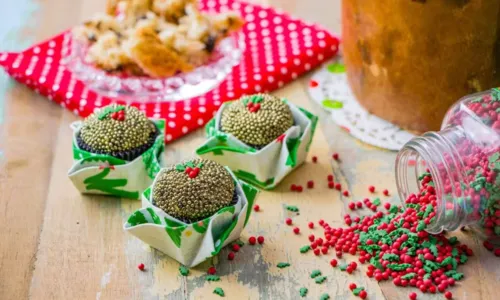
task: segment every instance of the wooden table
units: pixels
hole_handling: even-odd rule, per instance
[[[395,288],[390,282],[379,284],[363,275],[363,270],[350,275],[328,266],[330,255],[318,258],[311,254],[299,254],[299,248],[307,243],[307,222],[322,218],[334,225],[341,226],[343,202],[368,196],[367,185],[374,185],[380,190],[387,187],[393,196],[382,200],[398,203],[393,174],[395,153],[373,148],[357,141],[331,123],[321,109],[311,103],[306,92],[307,78],[302,78],[275,93],[320,114],[322,126],[317,131],[310,154],[320,157],[317,165],[309,162],[293,173],[273,192],[262,192],[258,201],[263,211],[254,214],[242,237],[244,241],[251,235],[263,235],[267,239],[263,246],[244,246],[233,262],[227,261],[227,248],[216,258],[193,269],[189,277],[181,277],[178,272],[178,263],[145,245],[122,230],[122,225],[128,215],[140,206],[140,202],[122,199],[82,196],[74,189],[66,175],[72,161],[70,123],[77,119],[74,115],[8,79],[4,73],[0,79],[0,120],[3,124],[0,133],[0,178],[0,227],[4,229],[0,237],[0,299],[220,299],[211,292],[217,285],[224,289],[228,299],[297,299],[299,287],[309,287],[308,299],[317,299],[325,291],[334,299],[356,299],[346,287],[352,281],[367,288],[369,299],[406,299],[410,289]],[[47,38],[103,9],[103,1],[95,0],[12,0],[0,13],[0,38],[2,50],[20,50],[31,43]],[[500,278],[500,262],[486,251],[474,237],[458,233],[459,237],[473,248],[475,255],[463,270],[467,278],[452,290],[457,299],[499,299],[495,285]],[[334,32],[339,32],[340,0],[271,0],[259,2],[270,4],[310,21],[319,22]],[[201,130],[167,146],[166,159],[173,162],[190,155],[192,151],[204,138]],[[295,236],[283,221],[285,214],[283,203],[300,206],[300,215],[293,220],[302,230],[301,236]],[[337,192],[326,188],[326,176],[333,171],[338,181],[349,188],[353,196],[345,199]],[[315,180],[316,188],[299,194],[288,191],[291,183],[305,184],[307,180]],[[202,276],[213,262],[223,280],[217,283],[206,282]],[[321,286],[307,278],[313,269],[321,269],[329,278]],[[333,162],[330,158],[332,151],[340,153],[341,163]],[[291,268],[279,269],[275,265],[281,261],[291,262]],[[146,272],[137,271],[138,263],[146,264]],[[441,295],[422,297],[418,298],[443,299]],[[320,234],[319,228],[312,233]]]

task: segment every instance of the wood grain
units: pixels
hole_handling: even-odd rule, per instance
[[[224,249],[219,256],[193,269],[188,277],[178,275],[179,264],[124,232],[121,227],[128,215],[141,206],[137,201],[105,197],[82,196],[75,190],[67,177],[67,171],[72,164],[70,123],[76,119],[73,115],[18,85],[7,92],[4,148],[5,157],[0,166],[0,225],[5,229],[0,238],[0,299],[168,299],[221,299],[211,292],[216,286],[224,288],[227,299],[299,299],[299,287],[309,287],[308,299],[318,299],[325,291],[334,299],[356,299],[346,287],[352,281],[367,288],[369,299],[406,299],[410,289],[395,288],[391,283],[378,284],[364,276],[363,266],[351,276],[328,265],[331,255],[316,257],[311,253],[299,254],[299,248],[308,243],[307,236],[311,232],[319,237],[320,229],[309,230],[305,224],[322,218],[333,226],[340,226],[346,202],[368,196],[367,185],[375,185],[380,190],[387,188],[391,193],[391,197],[382,197],[383,201],[398,202],[393,175],[395,154],[362,144],[334,125],[322,110],[310,102],[306,90],[308,77],[298,80],[275,93],[319,114],[321,122],[314,139],[310,154],[318,157],[320,162],[313,164],[310,160],[293,173],[274,191],[262,192],[258,200],[262,212],[254,213],[241,239],[246,241],[250,235],[264,235],[267,241],[261,246],[245,245],[231,262],[226,259],[228,250]],[[460,299],[496,299],[495,284],[500,277],[499,262],[489,253],[484,251],[477,239],[468,234],[457,234],[473,247],[476,255],[465,269],[467,279],[452,291]],[[99,0],[46,0],[35,17],[41,25],[34,33],[37,39],[46,38],[102,10],[105,4]],[[273,5],[309,21],[317,21],[336,33],[339,29],[340,1],[308,0],[261,0],[256,2]],[[205,138],[201,130],[166,146],[165,159],[172,163],[193,155],[193,151]],[[327,188],[326,176],[333,171],[337,180],[353,194],[347,198]],[[301,193],[290,193],[289,186],[293,183],[305,186],[308,180],[315,181],[315,188]],[[206,282],[203,275],[211,264],[216,266],[221,282]],[[314,283],[308,276],[313,269],[320,269],[328,278],[321,286]],[[292,216],[294,223],[303,232],[297,237],[283,221],[286,216]],[[300,215],[294,217],[282,207],[286,204],[300,207]],[[291,266],[285,269],[276,268],[277,262],[290,262]],[[339,152],[341,159],[338,163],[330,159],[332,152]],[[138,263],[147,265],[144,273],[137,269]],[[438,295],[427,298],[443,299]]]

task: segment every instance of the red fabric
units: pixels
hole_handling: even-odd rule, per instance
[[[145,112],[148,117],[161,118],[166,119],[166,142],[174,140],[202,126],[211,119],[223,101],[235,99],[245,94],[260,92],[269,92],[278,88],[320,64],[337,53],[339,40],[323,29],[292,18],[273,9],[230,0],[202,0],[200,4],[202,9],[217,11],[228,8],[240,12],[247,22],[243,30],[246,46],[242,61],[219,86],[202,96],[175,102],[141,103],[136,101],[131,104]],[[0,53],[0,63],[14,79],[82,117],[86,117],[93,112],[95,108],[101,107],[113,102],[124,102],[119,99],[103,97],[88,89],[61,64],[63,46],[68,43],[67,35],[63,33],[19,53]]]

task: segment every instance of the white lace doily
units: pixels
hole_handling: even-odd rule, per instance
[[[334,60],[324,65],[315,73],[311,79],[308,90],[312,98],[316,101],[325,109],[329,111],[334,122],[350,133],[351,135],[364,142],[378,147],[390,150],[400,150],[404,144],[415,136],[393,124],[367,112],[358,102],[351,90],[348,83],[344,65],[340,56]]]

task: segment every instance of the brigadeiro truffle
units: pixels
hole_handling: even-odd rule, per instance
[[[228,206],[236,204],[237,198],[235,195],[235,184],[231,175],[225,167],[213,161],[200,159],[195,159],[190,161],[176,165],[168,169],[164,169],[158,176],[152,187],[152,201],[155,206],[161,209],[171,216],[187,223],[197,222],[213,215],[221,209]]]
[[[128,161],[134,160],[151,147],[154,143],[159,131],[153,122],[148,119],[141,111],[134,107],[118,105],[110,105],[95,113],[85,119],[79,132],[76,139],[78,146],[82,149],[92,153],[109,155],[121,159]]]
[[[250,96],[245,96],[234,102],[229,104],[222,112],[221,121],[221,127],[222,131],[231,134],[241,141],[250,146],[258,149],[262,148],[273,141],[288,130],[294,123],[293,115],[288,105],[281,99],[268,94],[258,94]]]

